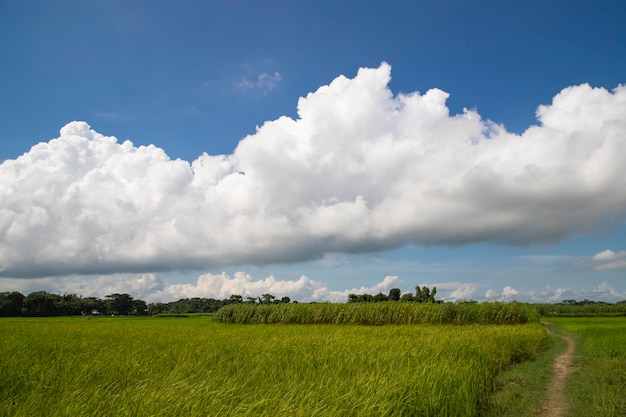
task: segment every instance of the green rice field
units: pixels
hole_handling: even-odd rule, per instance
[[[574,334],[578,345],[575,363],[576,370],[571,376],[567,387],[568,397],[576,416],[587,417],[615,417],[626,416],[626,317],[598,317],[556,318],[552,317],[548,320]]]
[[[370,326],[358,325],[238,324],[222,323],[210,317],[166,318],[10,318],[0,319],[0,417],[64,416],[482,416],[489,405],[498,374],[510,365],[537,357],[550,340],[544,327],[537,322],[515,325],[470,325],[437,324]]]

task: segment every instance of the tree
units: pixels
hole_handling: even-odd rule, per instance
[[[160,302],[156,303],[151,303],[149,306],[149,311],[151,315],[153,315],[165,313],[168,311],[168,304]]]
[[[96,314],[103,314],[106,310],[106,302],[99,298],[93,297],[81,298],[81,312],[85,312],[87,314],[95,313]]]
[[[243,302],[243,298],[241,295],[233,294],[232,294],[228,300],[228,303],[231,304],[239,303]]]
[[[259,299],[260,303],[265,304],[271,304],[272,302],[275,298],[276,297],[271,294],[267,293],[262,295],[262,300],[260,297]]]
[[[430,289],[426,286],[424,286],[420,288],[419,285],[415,287],[416,292],[415,296],[415,300],[416,302],[425,303],[434,303],[435,301],[434,297],[436,292],[436,287],[434,287],[432,293],[431,293]]]
[[[133,310],[133,298],[128,294],[124,294],[115,293],[106,296],[107,302],[108,312],[112,314],[125,315],[130,314]]]
[[[369,294],[361,294],[363,295],[359,295],[358,300],[360,302],[372,302],[373,300],[373,296]]]
[[[24,298],[24,307],[26,315],[31,316],[45,317],[56,316],[58,315],[57,303],[59,303],[62,299],[61,295],[51,294],[45,291],[35,291]]]
[[[79,315],[83,310],[82,301],[81,297],[80,297],[75,294],[67,294],[66,292],[56,304],[57,306],[57,314],[65,316]]]
[[[414,302],[415,300],[415,298],[412,293],[408,292],[401,295],[400,300],[402,302]]]
[[[290,297],[286,296],[284,297],[282,297],[281,301],[282,303],[286,303],[287,304],[291,302],[291,301]]]
[[[379,302],[388,301],[388,299],[387,295],[386,295],[381,292],[380,292],[374,296],[373,297],[373,301],[375,302]]]
[[[398,288],[392,288],[389,293],[388,298],[391,301],[399,301],[401,296],[401,290]]]
[[[25,299],[24,295],[18,292],[2,292],[0,295],[0,316],[5,317],[13,317],[20,316],[22,313],[23,304]]]
[[[132,314],[137,315],[147,315],[148,313],[148,307],[145,301],[138,299],[136,299],[132,301]]]

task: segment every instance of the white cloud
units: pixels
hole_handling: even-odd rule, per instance
[[[68,293],[88,297],[95,297],[104,298],[107,294],[118,293],[126,293],[138,299],[151,300],[155,294],[159,294],[167,285],[158,274],[146,273],[144,274],[114,274],[90,276],[78,275],[29,279],[16,279],[6,278],[2,279],[3,290],[12,291],[18,291],[24,294],[28,294],[35,291],[44,291],[62,294]]]
[[[309,302],[314,301],[345,302],[351,293],[376,295],[380,292],[387,294],[391,288],[402,286],[402,280],[395,276],[389,276],[369,287],[354,288],[343,290],[332,290],[325,284],[303,275],[296,280],[280,280],[271,275],[259,280],[244,272],[236,272],[231,276],[224,272],[220,274],[205,273],[199,276],[194,284],[168,284],[159,274],[115,274],[96,276],[70,276],[29,279],[30,280],[3,278],[3,290],[22,292],[24,295],[34,291],[46,291],[54,293],[71,293],[86,297],[93,296],[101,298],[113,293],[127,293],[136,298],[151,302],[166,302],[195,297],[206,298],[225,299],[236,293],[245,297],[258,297],[266,293],[270,293],[278,298],[287,296],[294,300]]]
[[[289,280],[278,280],[271,275],[263,279],[254,280],[252,276],[243,272],[237,272],[232,277],[223,272],[217,275],[209,273],[199,276],[195,284],[176,284],[168,286],[153,297],[170,300],[191,297],[198,297],[224,299],[236,294],[246,297],[257,297],[265,293],[270,293],[280,298],[287,296],[295,300],[321,301],[321,295],[336,295],[322,284],[303,275],[295,281]],[[345,301],[346,297],[342,297],[340,301]]]
[[[218,274],[207,273],[199,275],[194,284],[169,283],[166,277],[154,273],[140,274],[115,274],[91,276],[73,275],[69,276],[28,279],[2,278],[2,291],[18,291],[26,295],[34,291],[46,291],[59,294],[70,293],[88,297],[92,296],[102,298],[111,293],[127,293],[136,298],[151,302],[168,302],[193,297],[225,299],[234,293],[245,297],[257,297],[269,292],[278,298],[287,296],[294,300],[305,302],[346,302],[349,294],[387,294],[391,288],[400,288],[402,292],[414,292],[413,287],[406,288],[403,280],[396,276],[387,276],[383,280],[368,287],[351,288],[342,290],[332,289],[326,283],[312,279],[304,275],[294,280],[279,279],[271,275],[259,278],[243,272],[236,272],[231,275],[224,272]],[[521,292],[509,286],[503,289],[501,294],[492,289],[487,290],[484,297],[475,297],[479,284],[452,281],[433,283],[419,283],[420,287],[425,285],[430,288],[437,287],[436,300],[453,301],[474,299],[478,301],[491,300],[531,302],[536,303],[548,302],[558,303],[565,299],[590,300],[612,302],[626,300],[626,292],[617,290],[607,282],[588,288],[559,288],[553,289],[548,286],[545,290]]]
[[[456,290],[452,291],[450,295],[443,300],[447,301],[466,300],[472,299],[472,296],[475,292],[477,288],[476,286],[468,285],[460,285]]]
[[[434,286],[437,290],[435,298],[438,300],[449,301],[468,300],[472,299],[479,286],[474,283],[467,283],[455,281],[448,281],[446,282],[424,283],[418,285],[421,286],[426,286],[432,289]]]
[[[515,297],[515,296],[519,295],[519,291],[515,289],[510,286],[505,286],[502,291],[502,297],[505,299],[510,299]]]
[[[194,161],[172,160],[156,146],[138,146],[99,134],[81,121],[63,126],[60,137],[38,145],[17,159],[0,164],[0,275],[10,277],[36,277],[58,275],[157,271],[311,260],[334,252],[357,253],[398,247],[408,243],[441,245],[481,242],[520,244],[556,242],[573,234],[613,228],[626,219],[626,177],[622,174],[626,159],[623,139],[626,132],[626,87],[620,85],[613,92],[584,85],[566,88],[536,112],[541,123],[516,136],[470,110],[451,116],[445,102],[449,94],[437,89],[394,96],[389,88],[390,66],[384,63],[377,69],[360,69],[355,79],[341,76],[298,101],[298,119],[284,117],[264,123],[254,134],[242,139],[232,155],[202,155]],[[252,82],[270,82],[276,75]]]
[[[530,301],[537,302],[542,302],[559,303],[565,300],[589,300],[609,302],[616,302],[626,300],[626,291],[620,292],[606,282],[598,284],[596,287],[589,289],[582,289],[562,288],[552,289],[548,287],[547,289],[536,296]]]
[[[498,292],[492,289],[490,289],[486,291],[485,298],[490,299],[497,298],[499,294],[498,293]]]
[[[622,269],[626,269],[626,250],[615,252],[608,249],[595,255],[594,255],[592,259],[594,263],[593,267],[597,270],[607,270]]]
[[[374,285],[370,287],[366,287],[354,288],[340,292],[344,296],[343,299],[345,300],[349,294],[368,294],[375,295],[382,292],[382,293],[387,294],[391,288],[397,288],[402,286],[403,282],[399,277],[395,276],[386,276],[383,281]]]
[[[246,93],[250,91],[256,91],[262,94],[266,94],[273,90],[282,79],[281,73],[277,72],[270,74],[263,72],[258,75],[255,79],[243,78],[234,83],[235,89],[242,93]]]
[[[610,250],[606,250],[604,251],[599,253],[593,256],[592,260],[601,262],[604,261],[609,261],[615,259],[616,255],[615,251]]]
[[[593,291],[593,298],[591,299],[598,300],[622,300],[622,301],[626,300],[626,291],[620,292],[611,286],[607,282],[603,282],[596,287]]]

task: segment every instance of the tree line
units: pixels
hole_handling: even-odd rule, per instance
[[[426,286],[419,287],[419,285],[415,287],[415,295],[409,292],[402,294],[400,288],[392,288],[387,295],[381,292],[375,295],[365,294],[348,294],[348,303],[361,302],[373,302],[394,301],[407,302],[430,303],[437,303],[442,302],[434,299],[437,291],[436,287],[430,288]]]
[[[176,301],[165,303],[154,303],[149,305],[150,314],[175,314],[198,313],[213,313],[217,311],[221,308],[227,305],[244,303],[253,304],[273,304],[290,303],[291,299],[288,297],[277,298],[271,294],[267,293],[257,297],[251,297],[249,296],[244,299],[243,295],[233,294],[227,299],[199,298],[199,297],[180,299]]]
[[[108,295],[103,299],[92,297],[84,297],[73,294],[56,294],[43,291],[32,292],[26,296],[16,291],[12,292],[0,292],[0,317],[37,317],[91,315],[146,315],[202,313],[215,313],[223,307],[232,304],[254,304],[261,305],[298,303],[287,297],[278,298],[269,293],[256,297],[244,297],[235,293],[226,299],[201,298],[197,297],[180,299],[176,301],[164,303],[147,303],[128,294],[113,293]],[[587,300],[580,301],[574,300],[564,300],[560,303],[548,304],[532,304],[541,315],[568,314],[600,314],[605,313],[626,314],[626,300],[614,304]],[[388,301],[430,303],[439,303],[443,301],[435,299],[437,287],[415,286],[415,293],[401,294],[401,289],[393,288],[387,294],[379,293],[375,295],[365,294],[348,294],[348,303],[363,303]]]
[[[143,300],[134,298],[128,294],[115,293],[107,295],[104,299],[93,297],[84,297],[74,294],[56,294],[43,291],[36,291],[26,295],[15,292],[0,292],[0,317],[16,317],[20,316],[31,317],[114,315],[146,315],[167,314],[212,313],[227,305],[243,303],[264,305],[275,304],[298,303],[287,297],[278,298],[268,292],[257,297],[244,297],[235,293],[226,299],[202,298],[198,297],[181,299],[171,302],[147,303]],[[391,289],[388,295],[381,293],[375,295],[365,294],[350,294],[347,302],[369,302],[392,301],[431,303],[435,303],[436,287],[430,289],[425,286],[421,287],[417,286],[415,294],[409,293],[401,294],[401,290],[397,288]]]
[[[266,293],[259,297],[245,297],[235,294],[224,300],[209,298],[187,298],[172,302],[164,303],[148,303],[139,299],[135,299],[128,294],[122,294],[116,293],[108,295],[103,299],[95,297],[84,297],[73,294],[56,294],[43,291],[36,291],[25,296],[19,292],[0,292],[0,317],[33,317],[113,315],[145,315],[195,313],[213,313],[226,305],[238,303],[272,304],[291,303],[290,297],[276,298],[273,294]]]
[[[0,292],[0,317],[16,317],[20,316],[33,317],[41,317],[87,315],[149,315],[148,305],[145,301],[134,298],[128,294],[122,294],[116,293],[108,295],[103,299],[95,297],[84,297],[73,294],[56,294],[43,291],[36,291],[25,296],[18,292]]]

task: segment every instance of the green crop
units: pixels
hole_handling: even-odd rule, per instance
[[[497,373],[512,363],[534,358],[549,338],[541,324],[511,325],[399,325],[395,326],[315,325],[237,325],[220,323],[208,317],[121,319],[117,318],[79,319],[0,319],[0,416],[23,417],[52,416],[434,416],[478,416],[487,406]]]
[[[345,304],[333,303],[301,304],[235,304],[224,307],[217,312],[216,317],[223,322],[232,323],[333,324],[350,324],[373,325],[398,324],[517,324],[532,322],[539,322],[539,315],[534,308],[522,303],[424,303],[381,302],[377,303],[349,303]]]
[[[608,417],[626,416],[626,317],[556,318],[548,319],[552,322],[575,334],[578,339],[579,345],[575,364],[576,370],[571,377],[568,389],[570,399],[579,416]]]

